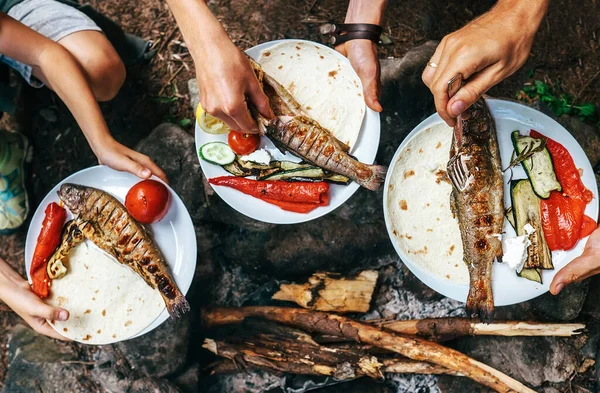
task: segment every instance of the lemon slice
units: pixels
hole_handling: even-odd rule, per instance
[[[198,104],[196,112],[197,121],[200,128],[205,132],[209,134],[225,134],[229,132],[230,128],[222,121],[205,112],[201,104]]]

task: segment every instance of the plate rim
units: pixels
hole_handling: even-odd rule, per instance
[[[322,217],[338,209],[348,201],[357,191],[361,187],[357,182],[352,182],[346,186],[349,190],[347,196],[334,207],[329,206],[319,207],[312,212],[307,214],[295,213],[282,210],[277,210],[278,215],[271,216],[273,218],[258,217],[254,214],[243,211],[237,206],[231,204],[222,196],[220,187],[214,187],[209,183],[213,191],[231,208],[241,214],[254,220],[270,224],[287,225],[297,224],[311,221]],[[362,161],[366,163],[373,164],[379,150],[379,146],[381,135],[381,123],[380,114],[369,108],[365,103],[365,113],[361,127],[361,134],[358,141],[360,143],[366,127],[367,118],[372,116],[373,127],[377,128],[377,132],[373,132],[374,136],[369,135],[369,143],[374,144],[376,148],[372,158]],[[301,42],[307,44],[312,44],[333,52],[341,59],[351,66],[349,60],[334,49],[318,42],[301,39],[282,39],[269,41],[261,43],[245,50],[249,57],[248,51],[261,51],[283,42]],[[198,150],[200,146],[198,135],[203,132],[199,127],[197,121],[195,121],[195,154],[200,163],[201,168],[204,174],[204,166],[209,164],[204,162],[198,155]],[[278,209],[277,207],[264,202],[250,196],[246,197],[252,198],[253,202],[270,209]],[[362,82],[352,67],[353,71],[357,77],[362,89]],[[227,175],[227,172],[223,170],[223,175]],[[278,218],[282,216],[284,219]]]
[[[29,238],[35,239],[35,232],[39,233],[39,229],[33,228],[33,222],[35,217],[43,213],[45,208],[44,201],[52,195],[61,184],[66,182],[71,178],[89,172],[93,172],[99,170],[107,170],[122,174],[128,174],[128,172],[118,171],[105,165],[97,165],[81,169],[71,174],[64,178],[51,188],[41,200],[34,212],[31,216],[25,239],[24,250],[24,264],[27,281],[31,286],[32,282],[28,265],[27,250],[27,246]],[[159,181],[166,185],[171,194],[171,204],[175,200],[179,208],[186,212],[179,218],[185,221],[184,226],[189,225],[194,232],[194,236],[189,236],[193,239],[193,243],[186,247],[186,251],[189,250],[193,258],[193,271],[195,271],[197,264],[197,240],[192,219],[187,208],[179,196],[170,185],[153,175],[151,179]],[[170,318],[165,304],[163,308],[154,320],[147,326],[139,332],[128,338],[116,341],[111,341],[110,344],[94,344],[78,341],[79,343],[87,345],[108,345],[140,337],[154,330],[166,322]],[[183,295],[186,296],[193,282],[194,275],[190,275],[189,279],[184,275],[182,275],[183,285],[179,287]],[[174,268],[169,265],[170,270]],[[173,271],[171,275],[175,276]],[[139,181],[145,180],[140,178]],[[55,330],[60,334],[59,330]]]
[[[469,284],[460,284],[438,277],[425,269],[417,263],[412,261],[411,259],[397,243],[392,234],[393,229],[388,210],[389,187],[394,167],[398,159],[399,154],[404,148],[414,137],[427,128],[444,122],[437,113],[433,113],[413,128],[406,136],[396,150],[389,164],[389,169],[384,183],[383,204],[384,219],[388,236],[398,256],[403,264],[424,284],[433,290],[448,298],[464,303],[465,301],[456,297],[456,288],[459,287],[468,291]],[[561,132],[565,132],[572,137],[583,152],[584,157],[591,168],[591,164],[587,155],[579,143],[568,130],[554,119],[541,111],[511,100],[495,98],[486,98],[486,102],[492,102],[501,105],[511,106],[533,111],[542,118],[555,124]],[[524,297],[519,300],[499,303],[496,303],[496,297],[494,306],[499,307],[522,303],[538,297],[548,292],[550,290],[545,288],[540,288],[540,291]],[[596,211],[600,209],[599,202],[599,197],[598,184],[594,176],[593,178],[592,190],[596,207]],[[589,237],[580,240],[580,244],[585,245]],[[572,261],[565,263],[565,266]]]

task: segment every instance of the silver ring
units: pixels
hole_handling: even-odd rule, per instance
[[[435,69],[436,68],[439,66],[434,62],[430,61],[427,63],[427,67],[428,66]]]

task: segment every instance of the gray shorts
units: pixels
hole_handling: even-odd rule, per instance
[[[53,0],[24,0],[14,6],[8,11],[8,15],[55,42],[73,33],[89,30],[94,31],[102,31],[88,16],[72,7]],[[0,54],[0,61],[6,64],[20,73],[29,84],[34,87],[41,87],[44,85],[32,75],[32,67]]]

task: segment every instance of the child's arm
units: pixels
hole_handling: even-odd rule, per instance
[[[146,179],[152,173],[166,181],[165,174],[151,159],[120,144],[111,136],[99,107],[80,67],[76,60],[64,47],[45,37],[3,13],[0,13],[0,53],[12,58],[18,61],[32,66],[35,75],[40,76],[57,94],[64,102],[81,128],[89,144],[100,163],[107,165],[115,169],[127,171]]]
[[[69,315],[68,311],[55,307],[46,304],[32,292],[29,283],[18,274],[0,257],[0,300],[2,300],[32,327],[37,332],[44,335],[63,340],[67,340],[59,334],[48,324],[46,320],[58,320],[63,321],[68,319]]]

